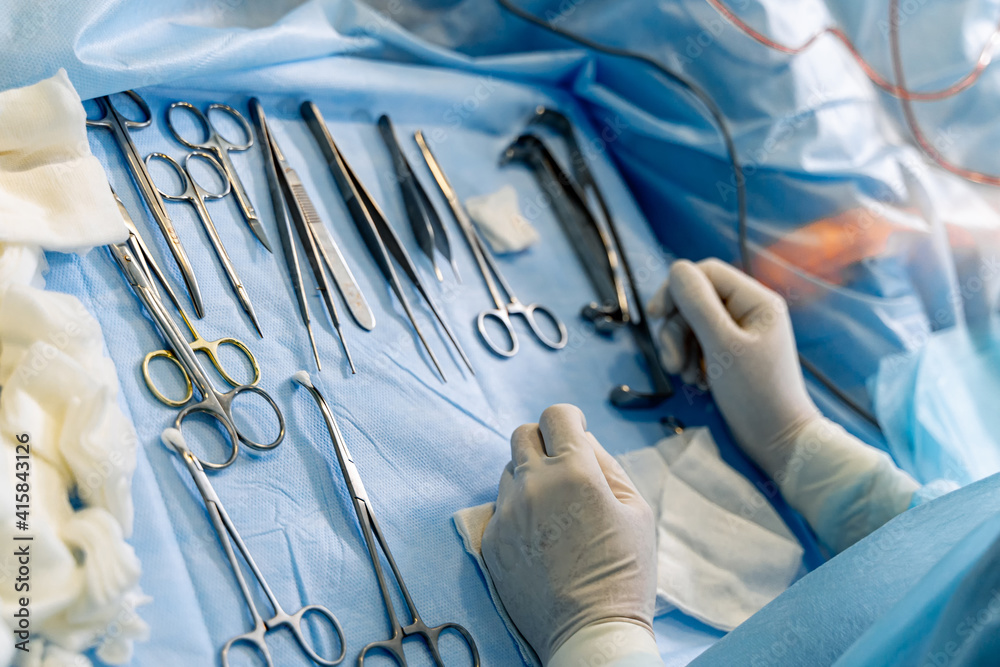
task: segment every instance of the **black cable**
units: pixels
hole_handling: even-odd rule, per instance
[[[710,115],[724,143],[737,188],[737,215],[738,249],[744,272],[753,277],[747,238],[748,229],[746,184],[742,167],[739,162],[733,138],[723,113],[711,96],[697,83],[683,75],[668,69],[655,60],[643,54],[616,47],[604,45],[556,26],[514,5],[508,0],[496,0],[505,10],[525,21],[586,48],[614,57],[629,59],[647,65],[688,92],[703,105]],[[873,414],[836,385],[811,362],[798,353],[801,365],[822,385],[877,430],[882,432],[878,422]]]

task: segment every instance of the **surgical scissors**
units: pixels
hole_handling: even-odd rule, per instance
[[[268,667],[273,667],[273,662],[265,640],[267,633],[279,627],[287,627],[304,653],[314,662],[325,667],[340,664],[346,653],[343,629],[335,615],[325,606],[314,604],[304,606],[291,615],[285,612],[267,583],[221,502],[198,458],[193,455],[179,430],[167,428],[161,437],[165,445],[174,450],[183,460],[202,498],[214,529],[236,578],[254,624],[254,629],[227,640],[221,651],[221,662],[224,667],[229,666],[229,652],[234,645],[243,644],[251,646],[263,656]],[[324,659],[305,638],[307,628],[303,628],[303,618],[310,613],[318,614],[330,622],[338,637],[340,652],[335,660]],[[273,616],[266,620],[261,616],[233,548],[234,544],[264,593],[274,612]]]
[[[180,329],[168,313],[154,284],[149,266],[151,260],[140,237],[134,231],[130,216],[115,194],[123,218],[130,231],[129,240],[107,246],[136,296],[144,306],[160,333],[166,341],[176,363],[198,391],[201,398],[198,402],[187,401],[175,420],[174,425],[178,430],[189,416],[195,413],[206,414],[223,425],[233,449],[224,463],[201,462],[206,468],[219,469],[229,466],[236,460],[240,441],[254,449],[265,451],[275,448],[282,441],[285,431],[284,418],[273,397],[256,385],[237,385],[224,394],[215,390],[206,372]],[[246,392],[257,394],[267,402],[277,417],[279,429],[277,437],[269,444],[258,443],[240,433],[233,416],[232,403],[237,396]]]
[[[179,407],[187,403],[193,396],[193,387],[191,379],[175,355],[167,348],[147,353],[143,361],[142,368],[144,381],[151,392],[161,402],[171,407]],[[218,357],[220,347],[229,346],[238,350],[253,369],[253,378],[248,385],[257,385],[261,375],[260,367],[254,355],[242,341],[232,337],[224,337],[214,340],[204,339],[192,325],[186,313],[178,305],[178,313],[194,339],[187,345],[195,352],[204,352],[221,377],[234,388],[243,384],[235,379],[225,370]],[[171,399],[157,389],[149,371],[149,364],[155,358],[164,358],[175,364],[181,372],[186,385],[186,395],[178,400]]]
[[[427,164],[450,207],[469,244],[496,308],[483,310],[477,317],[477,328],[486,345],[499,356],[512,357],[519,351],[519,343],[511,319],[512,315],[520,315],[525,319],[532,333],[544,345],[555,350],[562,349],[568,341],[568,332],[562,321],[548,308],[537,303],[526,305],[519,301],[499,269],[492,255],[473,226],[457,196],[426,142],[421,132],[417,131],[414,136]],[[499,322],[505,330],[510,341],[510,347],[499,345],[490,336],[485,323],[489,318]],[[536,313],[541,313],[559,332],[559,339],[554,339],[548,336],[536,320]],[[497,281],[506,295],[506,301],[497,286]]]
[[[439,649],[439,640],[441,633],[449,629],[458,632],[472,653],[474,667],[479,667],[480,661],[477,647],[471,633],[464,627],[451,621],[431,628],[421,619],[389,549],[384,535],[381,530],[362,480],[328,404],[305,371],[299,371],[292,376],[294,381],[310,391],[322,413],[335,448],[339,464],[352,501],[378,582],[393,633],[389,640],[371,642],[360,651],[357,663],[358,667],[362,667],[367,654],[372,651],[382,651],[393,657],[397,663],[405,667],[407,663],[403,649],[404,638],[420,635],[428,646],[436,665],[444,666]],[[397,617],[378,551],[379,546],[387,562],[412,620],[408,625],[402,625]]]
[[[145,164],[132,141],[130,134],[130,128],[143,128],[151,125],[152,115],[149,107],[142,97],[133,91],[129,90],[122,93],[133,101],[144,115],[144,120],[138,121],[129,119],[120,113],[111,100],[110,96],[97,97],[93,100],[103,114],[96,119],[86,118],[86,125],[93,127],[100,127],[110,131],[125,158],[133,179],[168,243],[171,252],[180,270],[198,318],[205,316],[202,298],[192,265],[178,237],[157,190],[154,186]]]
[[[268,251],[272,250],[263,227],[230,158],[230,151],[244,151],[252,147],[254,142],[252,130],[244,117],[235,109],[225,104],[215,103],[209,105],[204,113],[190,102],[178,101],[169,105],[165,114],[167,127],[177,141],[193,150],[202,150],[210,152],[219,160],[232,187],[232,191],[239,205],[241,211],[253,234]],[[184,138],[174,125],[171,113],[178,108],[183,108],[192,114],[200,123],[205,137],[200,143],[192,142]],[[224,112],[237,122],[245,134],[246,142],[241,144],[234,144],[223,137],[211,122],[211,114],[213,110]]]
[[[263,337],[259,323],[246,291],[226,250],[205,205],[208,199],[219,199],[224,197],[231,191],[231,183],[223,167],[211,154],[204,151],[196,150],[185,156],[183,168],[172,158],[166,154],[155,152],[145,158],[147,165],[152,160],[162,160],[171,166],[181,181],[182,191],[178,194],[169,193],[156,186],[158,193],[164,198],[175,201],[186,201],[194,207],[237,298],[260,337]],[[219,193],[208,192],[196,182],[190,171],[190,161],[195,158],[202,159],[213,167],[225,183],[225,189]]]

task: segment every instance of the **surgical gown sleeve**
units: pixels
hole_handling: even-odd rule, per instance
[[[775,664],[787,665],[930,664],[994,664],[997,621],[1000,616],[1000,548],[1000,475],[996,475],[908,510],[806,576],[695,660],[695,666]]]

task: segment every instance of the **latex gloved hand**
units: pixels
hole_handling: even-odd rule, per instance
[[[544,411],[538,424],[524,424],[511,437],[512,461],[502,473],[495,513],[487,526],[482,539],[483,557],[503,604],[515,625],[545,664],[577,664],[564,655],[579,638],[600,633],[605,624],[613,624],[632,639],[620,641],[629,648],[645,641],[656,657],[652,628],[656,581],[655,527],[652,512],[615,459],[587,432],[583,413],[573,405],[555,405]],[[551,660],[558,651],[564,658]]]
[[[842,428],[822,417],[806,390],[787,307],[781,296],[717,258],[695,264],[682,259],[673,264],[668,280],[649,306],[649,316],[667,319],[660,331],[661,359],[667,371],[680,374],[685,381],[707,384],[737,443],[750,458],[777,483],[786,500],[805,517],[821,539],[829,548],[839,552],[908,507],[917,483],[896,468],[887,455],[850,436]]]
[[[661,359],[668,372],[681,374],[685,382],[707,384],[737,442],[754,462],[771,476],[786,465],[796,435],[808,424],[822,417],[806,390],[787,307],[781,296],[729,265],[717,259],[710,259],[694,264],[683,259],[674,263],[667,282],[649,306],[650,317],[666,317],[667,321],[660,333]]]

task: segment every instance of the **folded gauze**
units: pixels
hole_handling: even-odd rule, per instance
[[[616,457],[653,510],[657,523],[657,615],[677,609],[713,627],[727,631],[733,629],[785,590],[802,570],[803,549],[771,505],[748,480],[722,461],[708,428],[693,428],[646,448]],[[529,664],[540,664],[536,656],[512,624],[494,588],[481,554],[482,535],[494,511],[493,502],[455,512],[453,519],[468,553],[474,558],[488,586],[494,604]]]
[[[128,237],[101,164],[88,151],[84,106],[63,70],[54,77],[25,88],[0,92],[0,487],[8,491],[0,495],[0,541],[9,546],[0,557],[0,579],[10,580],[22,565],[15,548],[30,545],[30,581],[28,587],[0,586],[0,665],[91,665],[84,653],[92,648],[104,663],[123,664],[130,660],[133,641],[144,638],[149,630],[135,608],[147,601],[139,586],[140,562],[126,540],[133,531],[132,477],[136,464],[136,435],[131,422],[119,407],[117,373],[104,348],[104,336],[97,321],[76,297],[44,290],[45,250],[80,251]],[[30,647],[20,618],[24,598],[30,602]]]

